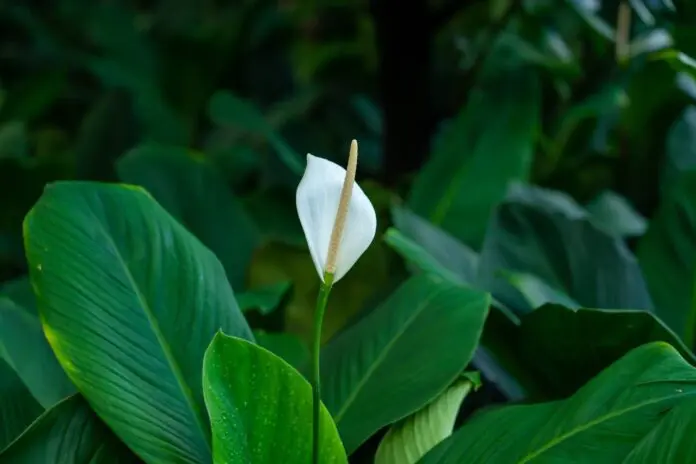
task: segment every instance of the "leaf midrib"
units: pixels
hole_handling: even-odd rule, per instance
[[[399,339],[403,336],[406,331],[414,321],[434,299],[447,290],[446,288],[438,288],[427,298],[424,301],[405,321],[401,329],[396,332],[391,340],[386,344],[381,352],[365,372],[358,382],[355,387],[346,399],[342,406],[334,417],[335,422],[338,424],[346,412],[353,403],[368,381],[377,369],[384,361],[386,357]]]
[[[683,397],[696,396],[696,392],[691,392],[674,395],[665,396],[635,404],[635,405],[606,414],[574,428],[569,431],[554,438],[535,451],[524,456],[517,464],[523,464],[531,461],[555,446],[572,437],[593,427],[612,419],[639,409],[643,407],[648,406],[672,399]]]
[[[120,250],[110,235],[100,219],[90,208],[90,212],[102,233],[106,238],[108,243],[113,249],[119,263],[122,267],[130,285],[131,285],[139,303],[145,314],[152,330],[161,348],[165,358],[174,376],[178,386],[183,396],[191,411],[199,432],[203,438],[203,442],[207,445],[209,452],[211,449],[211,444],[209,438],[205,432],[204,422],[200,411],[195,401],[179,367],[172,353],[169,345],[164,337],[151,308],[142,294],[133,276],[122,255]]]

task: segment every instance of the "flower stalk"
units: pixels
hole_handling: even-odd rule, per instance
[[[340,195],[327,250],[322,281],[320,285],[315,312],[312,349],[312,376],[311,380],[313,393],[313,423],[312,460],[313,464],[319,464],[320,456],[320,431],[321,393],[320,370],[320,354],[323,320],[330,292],[334,283],[340,247],[343,239],[355,182],[358,152],[357,141],[353,140],[350,147],[348,163],[340,193]]]
[[[333,283],[333,275],[327,272],[324,277],[324,281],[321,283],[318,295],[314,318],[314,327],[312,351],[312,378],[313,404],[313,454],[313,464],[319,464],[320,426],[321,389],[320,374],[320,352],[323,320],[329,296]]]

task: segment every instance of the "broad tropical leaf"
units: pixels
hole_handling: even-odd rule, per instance
[[[696,106],[691,105],[685,108],[683,112],[670,128],[667,137],[665,163],[661,177],[661,187],[662,193],[668,194],[672,188],[678,181],[682,173],[687,172],[696,168]]]
[[[228,127],[233,127],[264,137],[277,153],[279,159],[288,169],[292,174],[301,175],[304,169],[302,158],[277,132],[266,119],[259,109],[251,103],[238,97],[227,91],[219,91],[212,96],[209,106],[209,114],[212,121],[221,126]]]
[[[475,283],[477,276],[478,254],[467,246],[436,226],[405,208],[396,207],[391,210],[395,227],[407,238],[418,244],[444,268],[456,275],[463,281],[469,283]]]
[[[117,172],[122,181],[144,187],[171,215],[175,217],[205,245],[213,251],[222,264],[234,289],[241,290],[244,286],[247,269],[253,252],[258,242],[259,232],[238,200],[211,163],[202,155],[191,152],[183,148],[152,145],[135,148],[117,162]]]
[[[498,203],[504,198],[509,182],[515,180],[527,180],[529,176],[540,112],[540,88],[537,76],[529,69],[516,67],[513,71],[500,69],[494,53],[487,63],[477,88],[470,92],[471,97],[461,113],[446,131],[431,157],[415,179],[408,204],[418,214],[428,219],[468,245],[478,249],[482,243],[489,219]]]
[[[463,283],[471,283],[465,281],[463,276],[447,268],[427,250],[396,228],[390,227],[384,235],[384,241],[396,252],[404,258],[412,273],[416,274],[420,272],[430,273],[441,277],[452,282]]]
[[[480,377],[474,373],[467,373],[463,378],[457,381],[437,398],[420,410],[403,421],[392,426],[381,441],[375,457],[375,464],[416,464],[420,458],[436,445],[451,435],[455,425],[455,421],[462,402],[471,390],[480,386]]]
[[[582,455],[582,461],[603,464],[622,462],[640,447],[645,439],[670,418],[670,411],[693,400],[696,390],[696,369],[683,359],[674,348],[664,342],[654,342],[635,349],[605,370],[568,399],[551,403],[506,406],[480,413],[424,457],[421,464],[444,464],[504,462],[526,463],[539,462],[569,462]]]
[[[685,359],[696,366],[696,358],[671,330],[652,314],[636,310],[570,309],[562,306],[548,304],[523,317],[519,328],[507,334],[507,342],[516,349],[517,363],[526,367],[526,371],[534,376],[543,389],[545,399],[560,399],[570,395],[605,368],[631,350],[646,343],[660,341],[669,343],[676,348]]]
[[[116,437],[91,409],[82,396],[75,394],[59,402],[43,414],[0,454],[0,464],[67,463],[114,464],[134,464],[141,461],[122,443]]]
[[[609,234],[592,223],[587,212],[564,193],[528,186],[515,185],[493,219],[480,256],[479,283],[501,301],[521,312],[527,312],[532,309],[500,275],[501,270],[532,274],[545,281],[547,285],[567,295],[582,306],[613,309],[652,309],[652,303],[638,262],[621,239]]]
[[[44,408],[48,408],[75,392],[75,387],[66,375],[56,358],[44,335],[40,320],[36,314],[16,304],[8,298],[0,296],[0,352],[4,352],[5,361],[12,367],[35,398]]]
[[[696,448],[693,438],[693,432],[696,426],[696,398],[690,398],[683,401],[671,410],[657,426],[638,443],[627,457],[623,460],[623,464],[686,463],[696,461]]]
[[[3,354],[0,346],[0,451],[21,434],[24,429],[32,423],[43,411],[43,409],[10,366],[2,358]]]
[[[49,185],[38,202],[25,219],[25,246],[46,337],[64,370],[95,411],[118,436],[144,460],[150,463],[208,463],[211,457],[210,430],[204,404],[201,379],[204,352],[216,332],[221,329],[238,336],[251,338],[250,330],[237,306],[223,268],[216,257],[142,189],[130,186],[84,182],[61,182]]]
[[[218,333],[205,354],[203,380],[206,403],[211,420],[213,436],[213,457],[215,463],[236,464],[305,464],[312,461],[312,395],[311,386],[300,373],[280,358],[265,349],[245,340]],[[347,458],[334,423],[326,408],[322,404],[320,436],[320,463],[325,464],[347,464]]]
[[[647,221],[633,207],[626,198],[612,191],[604,191],[599,195],[590,203],[586,207],[593,221],[604,230],[619,237],[630,237],[643,235],[647,229]]]
[[[322,351],[321,364],[322,390],[323,400],[336,422],[349,454],[380,428],[395,422],[415,412],[444,391],[462,372],[472,358],[480,337],[490,301],[487,294],[463,287],[427,273],[411,278],[383,303],[353,326],[345,330],[327,344]]]
[[[656,314],[683,339],[688,346],[693,347],[696,340],[696,182],[696,171],[691,171],[682,175],[677,183],[670,191],[650,223],[648,231],[639,244],[638,253],[641,265],[656,305]]]
[[[487,330],[488,337],[484,337],[476,351],[472,363],[479,371],[507,397],[512,400],[522,399],[525,395],[525,391],[515,377],[524,371],[516,368],[514,361],[508,362],[511,357],[501,352],[510,350],[508,337],[501,335],[507,327],[516,327],[519,323],[519,318],[503,304],[492,298],[492,306],[501,313],[492,312],[488,318],[487,325],[492,325],[491,330]],[[406,260],[415,274],[421,272],[433,274],[449,281],[465,285],[475,284],[466,280],[466,275],[457,271],[468,268],[464,266],[459,268],[456,262],[452,262],[453,266],[450,270],[439,259],[434,257],[429,251],[394,228],[389,228],[384,237],[385,242]],[[511,370],[518,371],[513,374]]]
[[[574,308],[579,308],[580,305],[563,292],[551,286],[543,280],[533,274],[518,272],[505,271],[501,270],[499,273],[500,277],[504,279],[513,287],[518,291],[523,300],[528,306],[529,313],[543,305],[549,303],[555,303]],[[518,312],[523,310],[518,306]]]

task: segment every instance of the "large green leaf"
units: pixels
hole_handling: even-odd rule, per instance
[[[312,461],[312,391],[310,385],[299,372],[273,353],[248,341],[218,333],[205,354],[203,379],[205,399],[212,425],[214,462],[222,464],[304,464]],[[335,425],[326,408],[322,406],[320,420],[320,463],[347,463],[347,458]]]
[[[248,265],[259,238],[256,227],[218,173],[205,157],[188,151],[184,148],[149,145],[134,149],[118,161],[117,172],[122,181],[144,187],[167,211],[181,222],[209,248],[214,252],[223,265],[233,288],[240,291],[244,286]]]
[[[43,409],[28,390],[14,371],[3,359],[3,353],[0,346],[0,451],[13,440],[43,412]]]
[[[648,231],[639,244],[638,256],[656,306],[656,312],[690,347],[694,346],[696,335],[696,234],[696,171],[689,171],[682,175],[660,207],[651,222]]]
[[[422,247],[443,267],[459,277],[463,282],[474,283],[477,275],[478,254],[470,248],[436,226],[405,208],[395,207],[391,209],[395,227],[409,239],[415,242]]]
[[[595,226],[586,212],[569,197],[559,192],[532,187],[516,185],[496,213],[488,233],[480,256],[479,273],[479,283],[504,303],[522,312],[528,312],[530,308],[528,302],[520,298],[518,293],[502,275],[501,270],[533,274],[545,281],[550,287],[562,292],[585,307],[617,309],[649,309],[653,307],[640,268],[635,258],[622,240]]]
[[[544,397],[548,399],[564,398],[573,393],[590,379],[630,350],[649,342],[660,341],[666,342],[677,348],[684,358],[696,366],[696,358],[670,329],[653,315],[645,311],[628,310],[569,309],[562,306],[548,304],[523,317],[519,329],[508,335],[508,343],[516,348],[517,359],[537,380],[539,385],[543,385]]]
[[[75,392],[75,388],[66,375],[56,358],[44,335],[39,318],[36,314],[21,307],[8,298],[0,296],[0,351],[4,351],[5,359],[12,367],[35,398],[44,408],[48,408]]]
[[[416,274],[420,272],[430,273],[451,281],[461,283],[472,283],[465,280],[465,276],[453,270],[449,269],[435,257],[426,249],[422,246],[396,228],[390,227],[384,235],[384,241],[396,252],[403,257],[412,273]]]
[[[407,419],[391,427],[380,443],[375,458],[375,464],[415,464],[422,456],[439,443],[451,435],[462,402],[471,390],[480,386],[480,378],[471,372],[458,381],[430,403]]]
[[[249,102],[227,91],[220,91],[213,95],[209,104],[209,114],[212,121],[221,126],[234,127],[264,138],[273,147],[282,163],[295,175],[301,175],[304,169],[302,157],[282,138],[266,119],[259,109]]]
[[[608,232],[617,236],[624,237],[640,236],[644,234],[647,228],[647,221],[632,206],[627,199],[615,192],[608,190],[598,195],[593,201],[589,203],[586,207],[594,222],[599,226]]]
[[[526,395],[515,376],[524,375],[524,369],[519,369],[514,359],[507,361],[503,359],[511,356],[501,356],[501,351],[510,351],[509,343],[506,336],[500,334],[509,327],[515,328],[519,323],[519,318],[500,302],[493,299],[493,307],[499,310],[499,314],[494,311],[488,317],[486,324],[491,329],[485,331],[484,337],[474,356],[472,363],[486,378],[487,382],[494,384],[507,398],[515,400],[521,399]],[[432,274],[453,282],[465,285],[473,285],[467,280],[466,265],[461,265],[457,262],[446,260],[444,264],[440,260],[444,259],[441,254],[437,258],[421,245],[412,240],[395,228],[389,228],[385,235],[384,241],[404,258],[415,272],[423,272]],[[430,234],[423,234],[422,239],[434,236]],[[453,246],[459,243],[453,241],[449,244]],[[451,263],[451,268],[446,268],[447,262]],[[433,253],[440,248],[434,247]],[[455,255],[460,253],[453,250]],[[465,257],[469,254],[461,253]],[[516,371],[513,376],[511,370]]]
[[[24,276],[16,279],[4,282],[0,286],[0,295],[4,295],[25,310],[38,317],[38,312],[36,300],[31,284],[31,282],[28,276]]]
[[[73,395],[58,403],[42,415],[0,454],[0,464],[66,463],[114,464],[119,463],[128,464],[141,462],[125,445],[122,444],[90,408],[86,401],[79,395]]]
[[[621,462],[650,438],[653,431],[670,418],[670,411],[687,401],[691,401],[696,393],[696,369],[690,365],[667,343],[655,342],[634,349],[600,374],[567,400],[550,403],[508,406],[480,413],[424,457],[421,464],[444,464],[504,462],[526,463],[533,462],[574,462],[580,457],[585,462],[614,464]],[[690,462],[686,461],[652,461],[653,462]]]
[[[581,306],[563,292],[557,289],[552,287],[543,280],[533,274],[507,271],[500,271],[499,275],[518,291],[520,296],[526,301],[530,310],[534,310],[543,305],[549,303],[554,303],[561,304],[568,307],[577,308]]]
[[[25,219],[25,245],[46,337],[63,368],[97,413],[122,440],[145,461],[152,463],[209,462],[211,455],[209,423],[205,411],[201,381],[204,352],[216,332],[221,329],[235,335],[251,338],[251,332],[237,306],[222,266],[212,253],[172,217],[143,189],[131,186],[82,182],[60,182],[48,186],[41,198]]]
[[[322,393],[324,401],[336,422],[349,454],[380,428],[399,420],[418,410],[446,389],[471,361],[482,331],[490,300],[488,295],[427,274],[411,278],[381,305],[354,325],[341,333],[322,349],[321,365]]]
[[[669,412],[656,428],[644,437],[626,458],[622,462],[626,464],[685,463],[696,461],[696,449],[693,438],[693,434],[696,427],[696,398],[690,398],[683,401]]]
[[[467,244],[478,248],[482,241],[491,215],[496,205],[504,198],[510,180],[528,180],[539,122],[540,106],[540,88],[537,76],[527,68],[499,70],[492,60],[477,89],[471,92],[469,102],[447,130],[431,157],[415,179],[409,200],[409,206],[418,214],[428,219]]]
[[[668,193],[679,178],[681,173],[691,170],[696,169],[696,106],[688,106],[683,112],[677,120],[671,126],[667,135],[665,163],[660,180],[663,193]]]

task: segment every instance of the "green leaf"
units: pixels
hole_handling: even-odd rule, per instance
[[[290,290],[292,285],[292,281],[284,281],[277,283],[254,289],[241,293],[237,297],[237,301],[242,312],[258,309],[261,314],[266,315],[271,313],[279,306]]]
[[[19,306],[6,297],[0,296],[0,351],[4,351],[4,357],[36,399],[44,408],[48,408],[75,392],[75,388],[66,375],[56,358],[44,335],[39,318],[36,314]]]
[[[623,86],[609,81],[598,92],[594,93],[567,109],[559,119],[553,135],[553,142],[551,156],[552,168],[569,151],[575,148],[570,145],[572,137],[585,122],[598,120],[598,119],[628,106],[630,101]]]
[[[642,54],[660,52],[674,45],[674,40],[668,31],[664,29],[652,29],[630,41],[629,52],[631,58],[634,58]]]
[[[451,435],[455,425],[455,421],[461,404],[472,389],[479,387],[480,379],[463,378],[450,387],[437,398],[420,410],[402,422],[391,427],[380,443],[375,458],[375,464],[414,464],[432,448]]]
[[[669,418],[669,411],[696,396],[696,370],[690,365],[667,343],[655,342],[636,348],[601,373],[568,399],[551,403],[506,406],[480,413],[424,457],[421,464],[438,464],[506,462],[526,463],[535,462],[568,462],[582,455],[582,462],[592,462],[598,464],[622,462],[649,437],[651,432]]]
[[[696,458],[696,447],[694,447],[693,432],[696,427],[696,399],[691,398],[683,401],[669,412],[659,424],[648,434],[642,440],[622,462],[628,464],[679,463],[695,462]]]
[[[296,152],[291,147],[275,130],[266,120],[261,111],[251,103],[240,98],[227,91],[219,91],[212,96],[209,106],[209,114],[212,121],[216,124],[222,126],[234,127],[263,137],[274,149],[280,159],[291,172],[300,176],[304,170],[303,158]]]
[[[213,455],[215,463],[236,464],[304,464],[312,461],[312,394],[311,387],[301,374],[281,359],[267,350],[242,339],[218,333],[205,353],[203,380],[206,403],[211,420],[213,435]],[[320,463],[347,463],[347,458],[334,423],[326,408],[322,407],[320,434]]]
[[[390,227],[386,232],[384,236],[384,240],[390,247],[407,261],[413,273],[420,271],[437,275],[449,281],[461,283],[465,283],[464,277],[452,270],[448,269],[441,263],[427,250],[397,229]]]
[[[0,286],[0,295],[3,295],[7,297],[23,309],[38,317],[38,312],[36,300],[31,284],[31,282],[28,276],[24,276],[16,279],[4,282]]]
[[[537,76],[527,68],[517,68],[513,71],[489,69],[478,88],[470,92],[471,97],[465,108],[447,130],[431,157],[415,179],[408,203],[414,212],[426,218],[468,245],[478,248],[481,244],[490,218],[496,205],[504,198],[508,184],[511,180],[528,180],[539,122],[540,104],[540,88]]]
[[[534,375],[538,383],[543,386],[545,398],[564,398],[571,394],[606,367],[632,349],[649,342],[662,341],[671,344],[690,362],[696,364],[696,358],[671,330],[653,315],[644,311],[626,310],[570,309],[558,305],[545,305],[524,317],[518,330],[508,335],[507,342],[516,349],[517,361],[526,366],[527,371]]]
[[[25,247],[46,337],[65,371],[96,412],[119,437],[144,460],[152,463],[191,462],[209,462],[211,456],[209,423],[206,416],[201,382],[203,355],[214,334],[221,329],[235,335],[251,338],[250,330],[237,306],[223,268],[215,256],[177,222],[144,190],[132,186],[83,182],[60,182],[49,185],[38,202],[25,219]]]
[[[459,375],[471,360],[479,341],[491,298],[487,294],[466,288],[432,275],[424,274],[411,278],[383,303],[354,325],[341,333],[323,348],[321,359],[322,398],[336,422],[349,454],[380,428],[395,422],[418,410],[444,391]]]
[[[242,289],[245,283],[246,272],[253,252],[258,242],[258,231],[240,203],[224,182],[219,174],[203,155],[192,153],[183,148],[152,145],[135,148],[118,161],[117,170],[120,179],[125,182],[142,186],[172,215],[214,252],[223,265],[233,288]]]
[[[86,401],[79,395],[73,395],[58,403],[42,415],[13,442],[0,453],[0,463],[17,464],[52,463],[83,463],[102,464],[121,463],[126,464],[142,462],[121,443],[90,408]]]
[[[490,335],[483,339],[474,356],[472,363],[492,383],[506,396],[511,399],[520,399],[524,397],[524,393],[517,380],[510,373],[511,368],[517,370],[515,376],[521,372],[513,362],[501,366],[501,348],[508,351],[509,347],[505,336],[498,335],[504,330],[499,330],[498,324],[514,327],[519,324],[519,318],[513,312],[493,297],[491,305],[501,313],[492,312],[486,323],[497,327],[487,331]],[[468,268],[464,265],[460,266],[453,262],[452,270],[447,269],[440,262],[421,246],[405,236],[397,229],[389,228],[384,236],[384,241],[399,254],[416,270],[435,275],[452,282],[468,286],[473,283],[465,281],[466,277],[455,272]]]
[[[687,346],[694,347],[696,332],[696,240],[693,235],[696,228],[696,171],[691,171],[684,174],[665,198],[651,221],[648,231],[639,243],[638,250],[639,260],[656,306],[656,314],[683,339]]]
[[[439,228],[405,208],[393,207],[392,212],[393,222],[397,229],[408,239],[412,240],[422,247],[443,267],[459,277],[463,282],[472,283],[476,280],[478,261],[478,254],[470,248]],[[397,244],[401,242],[397,239]]]
[[[660,181],[662,193],[668,194],[683,172],[696,169],[696,106],[688,106],[670,128],[667,137],[665,163]]]
[[[578,308],[581,306],[564,293],[550,286],[546,282],[532,274],[526,273],[503,271],[498,274],[513,286],[528,304],[530,312],[543,305],[549,303],[556,303],[573,308]]]
[[[24,385],[12,368],[4,361],[2,347],[0,347],[0,450],[4,449],[13,440],[42,413],[43,409]]]
[[[651,60],[661,60],[666,62],[670,67],[679,72],[685,72],[694,76],[696,76],[696,60],[692,57],[680,51],[673,49],[668,50],[664,50],[656,52],[651,55]]]
[[[296,336],[290,333],[270,333],[262,331],[255,331],[254,335],[258,344],[270,351],[284,360],[289,364],[297,369],[304,368],[310,359],[310,354],[307,346]]]
[[[613,28],[599,16],[599,3],[593,1],[579,0],[566,0],[566,1],[596,34],[607,40],[613,42],[616,34]]]
[[[590,203],[585,207],[592,218],[593,222],[611,234],[621,237],[629,237],[640,236],[644,234],[647,228],[647,221],[633,207],[626,198],[612,191],[604,191],[599,195]]]
[[[492,222],[481,253],[479,271],[480,284],[504,303],[521,312],[528,312],[528,305],[501,275],[502,271],[532,274],[546,282],[550,287],[567,295],[573,300],[586,307],[618,309],[652,309],[652,304],[638,262],[622,240],[597,227],[590,219],[586,211],[564,193],[533,187],[516,185],[511,189],[508,197],[498,210]]]

